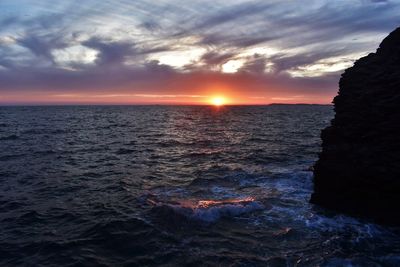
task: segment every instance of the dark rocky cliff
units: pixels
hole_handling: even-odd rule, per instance
[[[377,51],[356,61],[354,65],[343,73],[339,83],[339,92],[334,101],[336,115],[330,126],[322,131],[322,151],[314,169],[314,192],[311,198],[311,202],[336,210],[374,219],[379,222],[400,225],[400,78],[400,27],[384,39]]]

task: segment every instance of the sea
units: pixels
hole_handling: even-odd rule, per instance
[[[310,204],[309,199],[313,190],[312,168],[321,149],[320,130],[329,125],[334,113],[331,105],[211,106],[155,106],[60,106],[0,107],[0,266],[400,266],[400,229],[376,224],[370,221],[351,217]]]

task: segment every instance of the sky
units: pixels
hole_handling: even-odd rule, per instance
[[[400,25],[400,0],[337,0],[333,1],[315,0],[229,0],[146,0],[80,0],[0,0],[0,105],[19,104],[207,104],[215,97],[219,97],[229,104],[308,103],[329,104],[337,93],[340,74],[357,59],[375,51],[382,39]]]

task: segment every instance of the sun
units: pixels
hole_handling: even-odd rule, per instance
[[[210,99],[210,103],[215,106],[221,106],[225,104],[227,103],[225,102],[227,102],[225,98],[220,96],[216,96],[218,97],[214,97]]]

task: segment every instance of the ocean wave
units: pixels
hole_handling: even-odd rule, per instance
[[[30,129],[22,131],[22,134],[27,135],[32,135],[43,134],[45,131],[45,129]]]
[[[61,134],[68,133],[69,130],[61,129],[57,129],[39,128],[35,128],[31,129],[28,129],[21,132],[24,135],[34,135],[51,134]]]
[[[0,109],[0,138],[15,135],[16,140],[0,141],[0,214],[1,233],[0,238],[0,266],[33,265],[90,265],[114,266],[122,264],[136,266],[180,266],[184,265],[261,266],[375,266],[399,266],[400,230],[393,230],[339,215],[308,203],[313,186],[312,173],[307,168],[314,163],[318,151],[319,131],[331,117],[331,108],[309,107],[227,107],[221,112],[208,107],[57,107],[57,117],[53,107]]]
[[[125,234],[136,235],[147,232],[156,231],[151,226],[151,225],[144,220],[137,218],[131,218],[123,220],[119,219],[100,221],[84,231],[84,232],[80,234],[79,238],[81,239],[96,238],[94,237],[103,238],[108,236],[117,235],[121,235]]]
[[[57,154],[58,151],[50,149],[51,150],[36,151],[32,153],[35,155],[39,155],[44,156],[48,155]]]
[[[19,137],[16,135],[14,134],[12,135],[1,137],[0,138],[1,141],[10,140],[17,140]]]
[[[218,151],[210,151],[196,152],[192,152],[187,155],[185,155],[185,157],[187,156],[193,158],[198,158],[211,157],[220,155],[222,152],[222,150]]]
[[[365,221],[361,219],[351,217],[344,215],[336,215],[332,217],[328,217],[323,215],[315,214],[311,214],[313,215],[305,219],[306,226],[312,228],[325,231],[323,232],[336,232],[346,230],[354,235],[352,241],[356,243],[366,239],[370,239],[384,235],[389,237],[391,232],[383,227],[373,223]]]
[[[136,150],[129,149],[123,148],[121,148],[115,152],[115,154],[120,155],[131,154],[136,152]]]
[[[8,161],[17,159],[21,157],[25,156],[25,154],[16,154],[14,155],[10,155],[0,156],[0,161]]]
[[[160,215],[165,216],[169,218],[182,219],[193,221],[208,223],[216,222],[218,220],[225,217],[234,217],[245,214],[264,209],[265,207],[261,202],[257,201],[252,197],[243,197],[245,198],[240,198],[220,200],[182,200],[165,202],[155,199],[148,198],[147,201],[153,207],[153,211]]]

